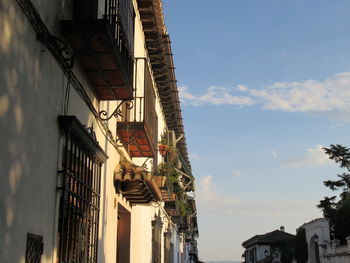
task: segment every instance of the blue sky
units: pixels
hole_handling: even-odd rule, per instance
[[[331,193],[321,184],[323,180],[334,179],[340,170],[324,155],[322,147],[332,144],[350,145],[350,6],[349,0],[226,0],[208,1],[163,0],[167,28],[170,34],[182,106],[187,142],[194,174],[197,178],[197,197],[200,233],[199,250],[201,260],[241,260],[241,243],[253,235],[272,231],[284,224],[287,232],[294,233],[297,226],[322,215],[315,206],[322,197]]]

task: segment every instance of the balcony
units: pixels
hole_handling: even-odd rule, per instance
[[[180,211],[179,204],[177,200],[172,200],[174,201],[166,201],[164,204],[164,208],[168,214],[168,215],[172,217],[179,218],[180,216]]]
[[[156,154],[158,120],[155,108],[155,93],[149,65],[148,61],[144,58],[136,58],[135,60],[134,97],[131,101],[131,108],[126,104],[123,105],[121,118],[117,124],[117,134],[125,149],[127,150],[131,157],[148,157],[153,158]]]
[[[174,164],[173,164],[169,162],[164,162],[159,164],[157,168],[153,173],[155,180],[161,191],[162,195],[162,201],[164,202],[168,202],[168,205],[176,200],[176,193],[174,188],[174,184],[179,178],[179,174],[177,170],[175,168]]]
[[[160,188],[162,193],[163,201],[166,202],[171,202],[175,200],[175,194],[173,190],[173,184],[170,179],[170,176],[166,176],[165,179],[166,180],[164,185]]]
[[[114,100],[131,99],[133,94],[132,80],[133,78],[133,62],[134,30],[134,19],[135,15],[132,2],[127,0],[105,0],[105,7],[103,16],[98,14],[98,0],[74,0],[74,6],[73,19],[61,21],[61,30],[65,39],[72,49],[75,57],[93,88],[95,95],[101,100]]]

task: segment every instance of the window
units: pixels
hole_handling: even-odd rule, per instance
[[[132,0],[119,0],[119,6],[120,12],[119,10],[120,15],[120,19],[125,36],[126,34],[127,40],[127,44],[131,57],[134,53],[134,26],[135,14],[133,6]]]
[[[161,263],[161,238],[162,226],[163,224],[160,216],[156,216],[155,220],[153,221],[152,222],[152,263]]]
[[[131,215],[129,211],[122,206],[123,205],[118,204],[118,216],[117,237],[117,263],[129,263],[130,261],[130,242],[131,222]]]
[[[170,239],[171,237],[171,233],[168,229],[168,231],[164,233],[164,263],[174,263],[171,260],[172,255],[171,254],[171,244]]]
[[[132,0],[105,0],[105,6],[106,10],[105,11],[106,17],[112,26],[112,30],[118,43],[116,44],[119,46],[126,47],[128,51],[126,52],[131,58],[134,53],[134,27],[135,13]],[[123,42],[122,44],[119,42]]]
[[[28,232],[27,237],[26,250],[26,254],[25,263],[40,263],[41,261],[41,256],[43,252],[43,240],[42,236],[35,235]]]
[[[174,244],[172,243],[170,243],[170,263],[174,263]],[[178,259],[179,257],[179,253],[177,253]]]
[[[101,167],[107,157],[94,138],[82,125],[74,116],[59,116],[59,123],[64,137],[63,156],[63,170],[59,172],[62,174],[62,193],[60,201],[58,237],[59,247],[58,262],[66,262],[75,263],[86,262],[93,263],[97,262],[97,247],[100,203],[100,187]]]

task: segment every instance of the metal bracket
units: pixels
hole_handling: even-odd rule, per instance
[[[125,143],[125,145],[124,144],[121,138],[117,138],[116,141],[117,145],[120,147],[124,147],[126,145],[135,144],[136,144],[135,139],[135,135],[137,132],[138,131],[134,131],[129,138],[129,143]],[[117,144],[119,143],[121,143],[121,144]]]
[[[121,107],[125,102],[126,108],[127,109],[132,109],[134,105],[133,101],[129,100],[123,100],[118,104],[116,108],[108,118],[107,115],[108,115],[107,111],[103,110],[99,112],[99,116],[100,120],[105,121],[107,121],[113,117],[117,118],[118,116],[122,117],[122,112]]]
[[[55,49],[56,52],[57,50],[59,54],[58,57],[59,57],[64,61],[62,61],[66,66],[66,68],[71,69],[73,68],[74,64],[74,53],[70,45],[63,40],[56,36],[52,35],[50,35],[48,41],[52,44]]]
[[[150,160],[150,163],[153,164],[153,157],[148,157],[140,167],[144,169],[148,169],[146,162],[149,160]]]

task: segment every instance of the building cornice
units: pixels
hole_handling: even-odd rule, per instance
[[[174,130],[177,138],[185,134],[184,130],[183,121],[179,97],[172,51],[170,38],[165,25],[161,0],[137,0],[138,8],[144,31],[146,45],[153,73],[161,103],[165,117],[168,130]],[[187,149],[186,139],[184,135],[182,140],[181,138],[178,144],[179,149],[189,168],[191,167],[190,164]]]

